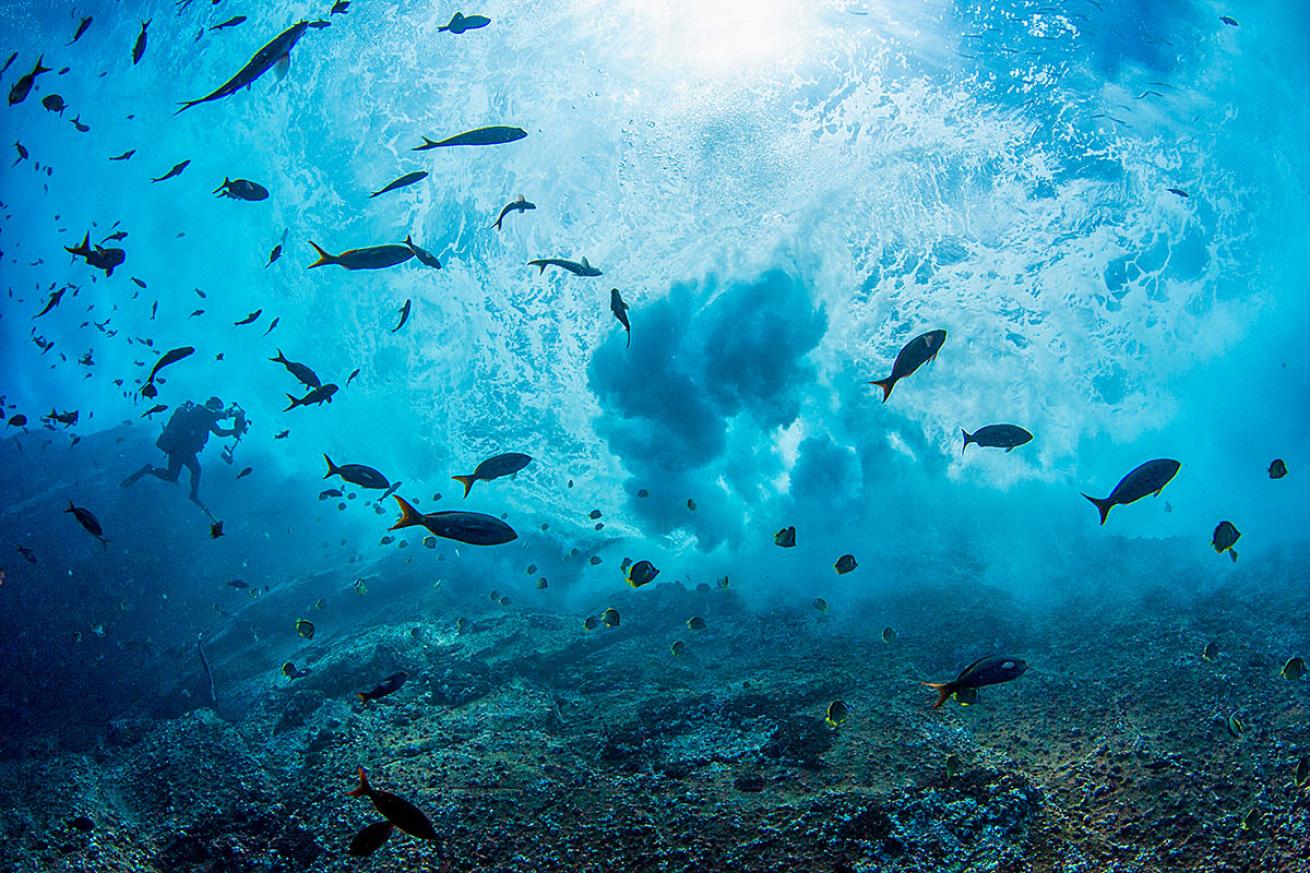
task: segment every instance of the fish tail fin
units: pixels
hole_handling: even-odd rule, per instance
[[[340,471],[338,467],[332,462],[329,456],[325,452],[323,456],[328,466],[328,469],[323,478],[328,478],[339,473]]]
[[[1230,548],[1229,552],[1232,562],[1236,563],[1238,559],[1238,554],[1235,550]]]
[[[289,411],[295,408],[299,405],[301,405],[299,399],[290,394],[284,395],[288,398],[289,402],[289,406],[283,411]]]
[[[180,114],[188,109],[193,107],[201,103],[206,102],[202,99],[186,101],[179,104],[180,108],[175,113],[175,115]]]
[[[1106,521],[1108,514],[1113,505],[1109,498],[1099,499],[1090,496],[1084,493],[1082,496],[1090,502],[1097,508],[1100,515],[1100,524],[1104,525]]]
[[[406,501],[398,495],[392,494],[393,498],[397,503],[402,514],[400,519],[388,529],[393,530],[422,524],[422,516]]]
[[[885,379],[871,381],[867,384],[876,385],[883,391],[883,402],[885,403],[889,397],[895,382],[890,376]]]
[[[461,475],[451,476],[452,479],[461,483],[464,487],[464,496],[466,499],[476,479],[472,473],[467,475]]]
[[[422,145],[413,149],[414,150],[425,150],[433,148],[437,146],[437,143],[426,136],[422,136],[423,141]]]
[[[230,177],[225,176],[222,184],[211,193],[218,194],[224,190],[230,183]]]
[[[308,266],[311,268],[326,265],[338,263],[338,258],[325,251],[311,240],[309,243],[315,250],[319,256],[318,260]]]
[[[43,73],[51,71],[51,68],[43,67],[43,55],[40,55],[34,71],[34,76]]]
[[[962,428],[962,433],[964,441],[962,448],[962,455],[969,444],[974,441],[973,435],[970,434]]]
[[[268,359],[272,362],[283,364],[289,363],[278,347],[277,353],[275,357]]]
[[[940,683],[922,682],[921,684],[935,689],[938,693],[938,698],[931,707],[933,709],[939,709],[951,695],[955,690],[952,683]]]
[[[414,246],[412,239],[412,233],[408,233],[404,241],[404,244],[412,249]]]
[[[75,506],[74,502],[70,499],[68,508],[63,511],[68,512],[75,512]]]
[[[359,780],[359,784],[357,788],[351,791],[347,792],[347,796],[355,797],[362,796],[369,796],[371,789],[368,783],[365,770],[361,767],[357,768]]]

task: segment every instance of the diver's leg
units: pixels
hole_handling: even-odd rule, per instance
[[[126,488],[130,487],[136,483],[140,478],[153,470],[153,465],[147,463],[124,479],[120,483],[121,487]]]
[[[184,462],[190,474],[190,500],[202,509],[211,520],[215,518],[212,513],[204,503],[200,500],[198,492],[201,469],[196,455],[191,454]]]
[[[179,454],[168,454],[168,464],[167,468],[157,467],[152,467],[146,472],[162,480],[175,483],[178,481],[183,462],[183,457]]]

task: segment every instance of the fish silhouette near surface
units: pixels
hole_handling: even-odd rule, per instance
[[[494,516],[476,512],[450,511],[423,514],[398,495],[393,495],[402,512],[401,518],[388,529],[394,530],[412,526],[423,526],[436,536],[476,545],[496,545],[510,542],[517,538],[517,533],[507,524]]]
[[[892,373],[884,379],[870,381],[869,384],[876,385],[882,389],[884,403],[888,400],[896,382],[913,374],[924,364],[935,359],[946,339],[947,331],[939,329],[927,332],[914,338],[899,351],[893,365]]]
[[[423,137],[423,144],[412,150],[418,151],[440,148],[466,146],[480,146],[506,144],[526,138],[527,132],[517,127],[501,126],[492,126],[468,131],[435,142],[426,136]]]
[[[579,262],[561,258],[550,258],[529,260],[528,265],[539,267],[539,275],[543,274],[547,266],[555,266],[575,275],[583,277],[597,277],[602,275],[602,271],[592,266],[585,256]]]
[[[211,102],[233,95],[250,86],[276,65],[283,74],[290,64],[290,52],[309,29],[324,28],[330,26],[328,21],[306,21],[302,20],[285,30],[264,46],[235,74],[227,81],[209,94],[201,98],[183,102],[176,114],[201,104]]]
[[[349,271],[382,269],[401,264],[415,257],[415,253],[411,246],[391,244],[348,250],[337,255],[328,253],[312,241],[308,242],[319,255],[318,260],[308,265],[310,269],[326,265],[340,266]]]
[[[1180,462],[1172,459],[1155,459],[1137,467],[1122,478],[1107,498],[1098,499],[1083,493],[1083,496],[1097,508],[1100,515],[1100,524],[1104,525],[1111,509],[1117,505],[1127,505],[1149,495],[1157,495],[1174,478],[1181,466]]]

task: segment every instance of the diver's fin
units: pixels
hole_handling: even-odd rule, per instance
[[[388,529],[393,530],[422,524],[422,515],[415,510],[410,504],[398,495],[392,494],[393,498],[397,502],[402,514],[400,519]]]
[[[895,382],[891,377],[885,378],[887,379],[870,381],[868,384],[879,386],[882,390],[883,394],[883,402],[885,403],[890,395]]]
[[[450,477],[464,485],[464,496],[466,499],[470,492],[471,488],[476,480],[473,474],[466,475],[459,475]]]
[[[952,686],[952,683],[941,683],[921,682],[921,684],[937,690],[939,696],[931,708],[934,709],[939,709],[955,690]]]
[[[309,268],[338,263],[337,256],[332,255],[325,251],[311,240],[309,243],[315,250],[319,256],[318,260],[308,266]]]
[[[1110,498],[1098,499],[1083,493],[1082,496],[1094,505],[1098,510],[1100,514],[1100,524],[1104,525],[1107,519],[1108,513],[1114,504],[1110,500]]]
[[[358,796],[370,796],[371,789],[368,783],[365,770],[361,767],[357,768],[360,783],[358,787],[351,791],[347,792],[347,796],[355,797]]]

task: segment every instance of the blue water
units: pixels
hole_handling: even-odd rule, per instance
[[[0,484],[0,708],[19,730],[0,741],[6,758],[27,756],[34,741],[91,746],[113,718],[179,716],[206,705],[193,642],[248,622],[271,681],[299,643],[291,626],[321,596],[349,611],[315,617],[325,637],[403,622],[451,623],[495,587],[514,603],[579,622],[624,589],[622,559],[648,559],[687,589],[728,576],[748,615],[828,601],[845,641],[874,640],[885,623],[878,604],[948,581],[1042,611],[1165,587],[1183,599],[1217,591],[1249,603],[1305,573],[1310,370],[1304,350],[1309,115],[1300,85],[1310,74],[1310,8],[1275,2],[819,2],[486,2],[489,27],[438,34],[456,6],[355,0],[346,15],[327,15],[328,3],[4,2],[0,7],[5,93],[41,54],[49,68],[25,102],[4,109],[0,396],[28,425],[4,427]],[[322,501],[324,456],[382,470],[421,511],[461,508],[505,518],[519,538],[501,546],[423,545],[418,527],[380,544],[399,512],[375,492]],[[182,484],[118,482],[144,463],[165,463],[153,442],[175,407],[215,395],[246,410],[252,427],[240,442],[213,436],[202,455],[201,495],[226,532],[218,539]],[[174,115],[179,103],[209,94],[285,27],[323,16],[295,47],[285,77],[272,70],[245,91]],[[408,235],[441,260],[439,272],[414,261],[377,272],[314,268],[310,239],[331,252],[400,242]],[[1082,493],[1104,497],[1127,471],[1152,458],[1177,458],[1183,467],[1159,496],[1116,508],[1103,528]],[[901,382],[884,405],[875,386],[911,338],[934,328],[949,332],[938,358]],[[329,404],[284,411],[297,382],[270,358],[280,350],[342,388]],[[991,627],[940,640],[936,672],[1015,642]],[[508,450],[535,458],[516,478],[478,483],[466,501],[450,477]],[[65,253],[89,231],[93,242],[121,229],[127,260],[110,278]],[[522,127],[527,138],[504,145],[413,151],[421,142],[491,125]],[[1015,452],[961,445],[960,431],[1008,421],[1035,435]],[[159,352],[182,345],[197,352],[164,371],[153,400],[138,391]],[[255,180],[272,193],[263,203],[215,198],[224,177]],[[604,273],[595,279],[527,266],[532,258],[586,258]],[[107,549],[62,512],[70,499],[99,518]],[[1241,529],[1237,563],[1210,547],[1221,520]],[[631,344],[608,307],[612,287],[630,304]],[[415,169],[430,177],[372,200],[368,193]],[[224,588],[235,577],[269,590],[261,601]],[[538,208],[490,224],[521,193]],[[81,413],[74,427],[40,422],[51,408]],[[777,549],[773,533],[795,524],[798,547]],[[133,65],[133,41],[151,18],[146,55]],[[69,288],[58,307],[35,321],[51,290]],[[832,563],[849,552],[860,566],[838,577]],[[60,116],[40,105],[53,92],[69,105]],[[66,45],[84,14],[95,20],[77,44]],[[1272,459],[1285,459],[1290,476],[1269,478]],[[240,13],[239,27],[200,31]],[[189,159],[179,178],[150,182]]]

